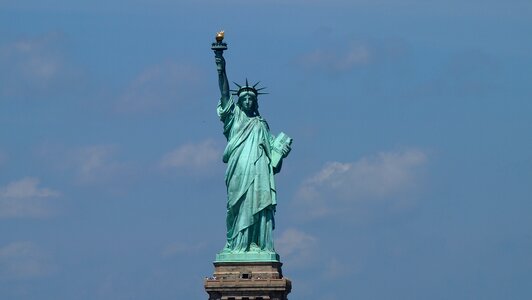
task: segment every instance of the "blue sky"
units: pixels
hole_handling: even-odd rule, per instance
[[[212,273],[214,256],[225,243],[225,203],[224,166],[221,156],[225,142],[215,108],[219,93],[211,43],[217,30],[225,29],[229,49],[225,54],[230,81],[261,81],[270,94],[259,97],[260,110],[274,133],[283,131],[294,138],[293,150],[277,176],[278,202],[275,236],[285,275],[294,282],[290,299],[328,300],[341,298],[378,299],[530,299],[532,274],[532,75],[532,4],[528,1],[349,1],[345,0],[245,1],[68,1],[0,1],[0,299],[206,299],[202,279]]]

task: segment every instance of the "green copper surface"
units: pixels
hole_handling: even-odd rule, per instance
[[[274,174],[281,170],[282,160],[289,154],[292,139],[282,132],[277,138],[271,134],[267,122],[259,115],[257,97],[260,89],[255,89],[256,85],[249,85],[246,78],[246,85],[237,85],[239,89],[236,93],[236,97],[231,97],[226,72],[226,63],[222,53],[227,47],[213,45],[218,74],[221,97],[217,107],[217,112],[223,124],[223,132],[227,140],[227,144],[223,156],[223,160],[227,165],[225,180],[227,188],[227,236],[225,248],[216,257],[216,262],[243,261],[279,261],[279,255],[275,252],[272,233],[275,227],[274,217],[277,203],[277,197],[274,178]]]
[[[234,253],[228,252],[226,253],[222,251],[216,255],[215,262],[279,262],[280,260],[279,255],[274,252],[248,252]]]

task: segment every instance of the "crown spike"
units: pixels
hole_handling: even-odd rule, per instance
[[[259,81],[253,85],[249,85],[249,81],[246,77],[245,85],[241,85],[235,82],[233,82],[238,88],[238,90],[230,90],[230,92],[237,92],[232,94],[240,96],[239,95],[245,92],[250,92],[255,94],[256,95],[268,94],[270,93],[266,93],[258,92],[265,89],[267,87],[255,88],[259,85],[260,81]]]

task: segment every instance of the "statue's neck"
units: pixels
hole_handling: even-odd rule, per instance
[[[260,116],[260,114],[256,111],[247,111],[243,110],[244,114],[245,113],[247,117],[251,118]]]

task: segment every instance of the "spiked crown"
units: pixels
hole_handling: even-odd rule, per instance
[[[253,85],[249,85],[247,78],[246,77],[246,81],[245,85],[240,85],[235,82],[233,82],[238,88],[238,90],[230,90],[234,96],[235,95],[239,96],[243,93],[251,92],[257,96],[263,94],[269,94],[260,92],[262,90],[266,87],[258,88],[257,87],[260,82],[260,81],[256,83]]]

